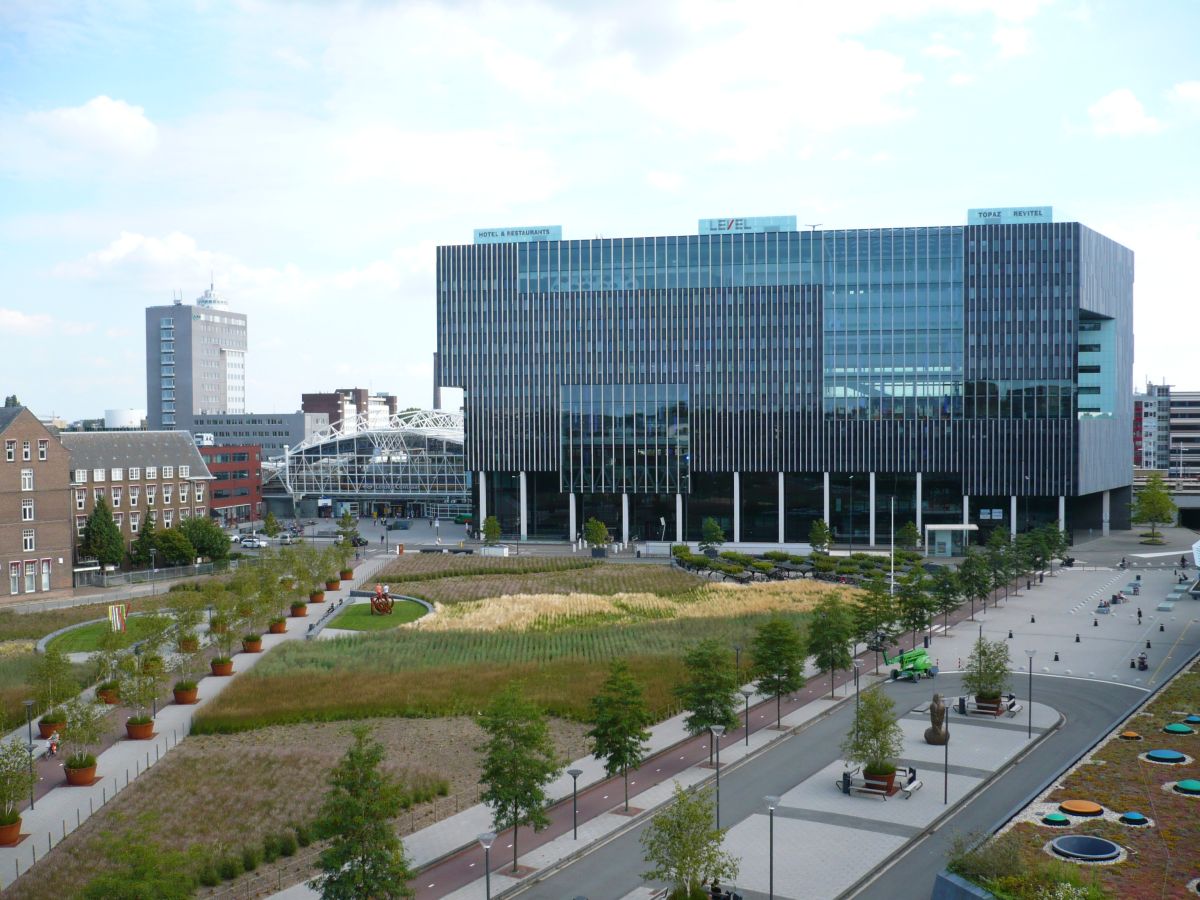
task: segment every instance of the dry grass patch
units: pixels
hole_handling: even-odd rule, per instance
[[[585,569],[599,564],[598,560],[587,557],[491,557],[457,554],[433,554],[417,553],[400,557],[375,576],[375,580],[394,583],[471,575],[504,574],[526,574],[542,572],[555,572]]]
[[[327,775],[351,741],[344,725],[315,724],[269,728],[246,735],[190,737],[64,841],[5,893],[18,900],[75,897],[85,883],[108,866],[107,852],[118,843],[142,838],[172,849],[198,848],[197,860],[235,853],[285,829],[289,824],[310,822],[325,791]],[[396,822],[401,835],[409,833],[477,802],[479,759],[474,748],[484,737],[472,719],[459,717],[434,720],[388,719],[371,722],[375,735],[388,749],[385,767],[410,785],[438,778],[449,782],[450,798],[416,805]],[[586,752],[583,726],[553,719],[550,730],[563,759],[575,759]],[[293,865],[288,871],[297,879],[316,870],[297,873]]]

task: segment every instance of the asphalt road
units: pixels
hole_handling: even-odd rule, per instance
[[[1100,682],[1034,675],[1034,698],[1065,713],[1066,724],[964,807],[960,808],[938,831],[914,845],[884,876],[855,896],[894,900],[929,897],[936,874],[943,867],[946,847],[955,832],[987,832],[999,824],[1014,807],[1105,732],[1146,694],[1134,688]],[[852,722],[853,704],[845,704],[839,711],[767,749],[747,763],[722,773],[722,822],[731,825],[762,809],[762,797],[782,794],[840,757],[837,747]],[[643,884],[640,839],[645,823],[590,853],[539,884],[517,894],[524,900],[561,900],[578,897],[619,898]],[[929,684],[892,683],[886,687],[903,711],[929,699]],[[958,675],[940,676],[937,688],[952,697],[961,689]],[[778,883],[776,887],[791,896],[804,895]],[[936,771],[928,774],[936,782]]]

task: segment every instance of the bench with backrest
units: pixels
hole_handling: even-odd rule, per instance
[[[841,778],[835,781],[835,787],[848,796],[855,794],[861,794],[878,797],[884,801],[888,799],[889,793],[885,789],[868,786],[865,780],[857,777],[861,771],[860,767],[844,770]],[[908,799],[923,786],[923,782],[917,778],[916,768],[908,767],[897,771],[897,779],[903,778],[903,782],[897,785],[897,790]]]
[[[987,704],[985,705],[965,697],[958,697],[958,707],[960,714],[968,714],[987,715],[997,717],[1004,715],[1012,717],[1023,708],[1012,693],[1000,698],[998,705]]]

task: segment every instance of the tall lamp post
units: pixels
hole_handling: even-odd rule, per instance
[[[735,667],[736,675],[739,685],[741,681],[740,670],[740,655],[743,648],[739,645],[734,645],[733,648],[735,651]]]
[[[485,851],[485,896],[486,900],[491,900],[490,887],[490,848],[493,844],[497,835],[493,832],[486,832],[478,836],[478,841]]]
[[[855,722],[855,733],[857,739],[860,708],[860,696],[859,692],[860,684],[860,673],[864,664],[862,660],[854,659],[852,663],[853,667],[853,674],[855,690],[856,707]]]
[[[715,739],[716,755],[716,828],[720,830],[720,738],[725,732],[725,726],[721,725],[711,725],[710,730]]]
[[[35,747],[32,737],[32,720],[31,711],[35,701],[33,700],[22,701],[26,711],[30,774],[32,783],[34,776],[34,755]],[[30,797],[30,811],[34,809],[36,783],[31,784]]]
[[[852,555],[853,549],[853,501],[854,497],[853,490],[854,475],[852,473],[849,477],[849,502],[848,506],[849,536],[849,551]]]
[[[752,690],[743,688],[741,692],[745,700],[745,746],[749,746],[750,723],[749,718],[749,700],[753,693]]]
[[[945,723],[946,737],[946,741],[944,745],[944,805],[948,805],[948,751],[950,739],[950,720],[952,709],[948,708],[946,711]]]
[[[769,900],[773,900],[773,814],[780,801],[780,796],[770,795],[764,798],[768,809],[769,817]]]
[[[567,774],[571,776],[573,780],[572,798],[573,834],[573,839],[577,840],[578,835],[577,828],[577,779],[582,774],[582,770],[577,768],[567,770]]]
[[[1028,679],[1028,706],[1029,704],[1028,718],[1027,739],[1031,739],[1032,735],[1032,685],[1033,661],[1036,651],[1028,648],[1025,652],[1029,660]]]
[[[890,545],[890,552],[889,595],[893,595],[895,580],[894,574],[895,526],[895,499],[894,495],[890,499],[890,532],[891,536]]]

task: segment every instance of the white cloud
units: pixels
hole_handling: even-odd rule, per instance
[[[286,66],[293,69],[301,71],[307,71],[312,68],[312,64],[308,59],[291,47],[280,47],[273,51],[272,56]]]
[[[119,156],[142,159],[153,152],[158,142],[158,129],[146,116],[143,108],[101,94],[81,106],[61,108],[28,114],[27,120],[32,126],[73,149],[97,150]]]
[[[1187,81],[1175,84],[1168,94],[1169,98],[1175,103],[1194,112],[1200,112],[1200,81]]]
[[[94,329],[93,324],[56,319],[50,315],[29,313],[14,309],[0,307],[0,333],[23,336],[48,336],[61,335],[76,336],[88,333]]]
[[[921,51],[923,55],[942,60],[959,58],[963,55],[962,51],[956,48],[947,45],[943,43],[937,43],[924,47]]]
[[[646,173],[645,178],[646,183],[657,190],[672,193],[680,191],[684,184],[684,178],[679,172],[653,170]]]
[[[949,83],[953,86],[959,87],[968,86],[974,83],[976,79],[973,74],[962,72],[957,72],[950,76]]]
[[[997,48],[1000,58],[1010,58],[1027,55],[1030,51],[1031,32],[1025,27],[998,27],[993,33],[992,38],[993,43]]]
[[[1113,91],[1088,107],[1088,113],[1094,133],[1100,136],[1129,136],[1155,133],[1162,129],[1162,123],[1146,113],[1141,103],[1131,89],[1124,88]]]

